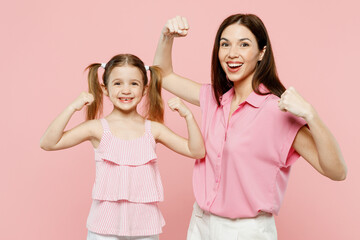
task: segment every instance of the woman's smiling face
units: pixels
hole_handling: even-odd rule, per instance
[[[261,61],[265,51],[265,49],[260,51],[258,47],[257,40],[253,34],[248,28],[241,24],[235,23],[225,28],[221,35],[218,55],[219,61],[228,79],[233,82],[247,80],[252,79],[258,61]]]

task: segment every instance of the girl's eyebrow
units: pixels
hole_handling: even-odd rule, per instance
[[[247,41],[253,42],[248,38],[240,38],[242,39],[237,40],[241,42],[242,41],[249,40]],[[229,41],[229,40],[223,37],[219,40],[222,41],[220,40],[228,41]]]
[[[112,82],[117,81],[121,81],[123,79],[117,78],[115,78],[110,81]]]
[[[115,78],[111,80],[111,82],[120,81],[124,81],[120,78]],[[131,79],[128,81],[135,81],[140,83],[143,81],[136,79]]]

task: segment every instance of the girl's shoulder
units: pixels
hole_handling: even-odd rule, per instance
[[[83,125],[90,133],[90,135],[99,139],[101,138],[103,131],[103,127],[100,119],[94,119],[92,120],[88,120],[83,123]]]
[[[163,124],[162,123],[150,120],[146,120],[150,122],[151,132],[155,140],[157,140],[162,132],[165,130],[167,130],[167,127]]]

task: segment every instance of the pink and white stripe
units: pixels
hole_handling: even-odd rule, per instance
[[[141,236],[158,234],[162,232],[162,228],[165,224],[164,219],[156,203],[134,203],[123,200],[115,202],[93,200],[93,201],[87,223],[88,230],[94,232],[102,234],[109,234],[123,236]]]
[[[99,147],[95,149],[96,171],[96,176],[92,195],[93,201],[87,223],[87,226],[90,231],[102,234],[110,234],[126,236],[153,235],[161,233],[161,229],[165,222],[156,202],[163,201],[163,188],[157,164],[157,157],[155,151],[155,140],[151,133],[151,121],[145,120],[145,133],[142,137],[131,140],[122,140],[112,135],[108,124],[105,119],[101,119],[104,131]]]

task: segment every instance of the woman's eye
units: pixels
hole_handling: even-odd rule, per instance
[[[229,44],[225,42],[224,42],[220,43],[221,48],[222,47],[226,47],[230,45]]]
[[[250,45],[247,43],[241,43],[240,46],[242,47],[246,47]]]

